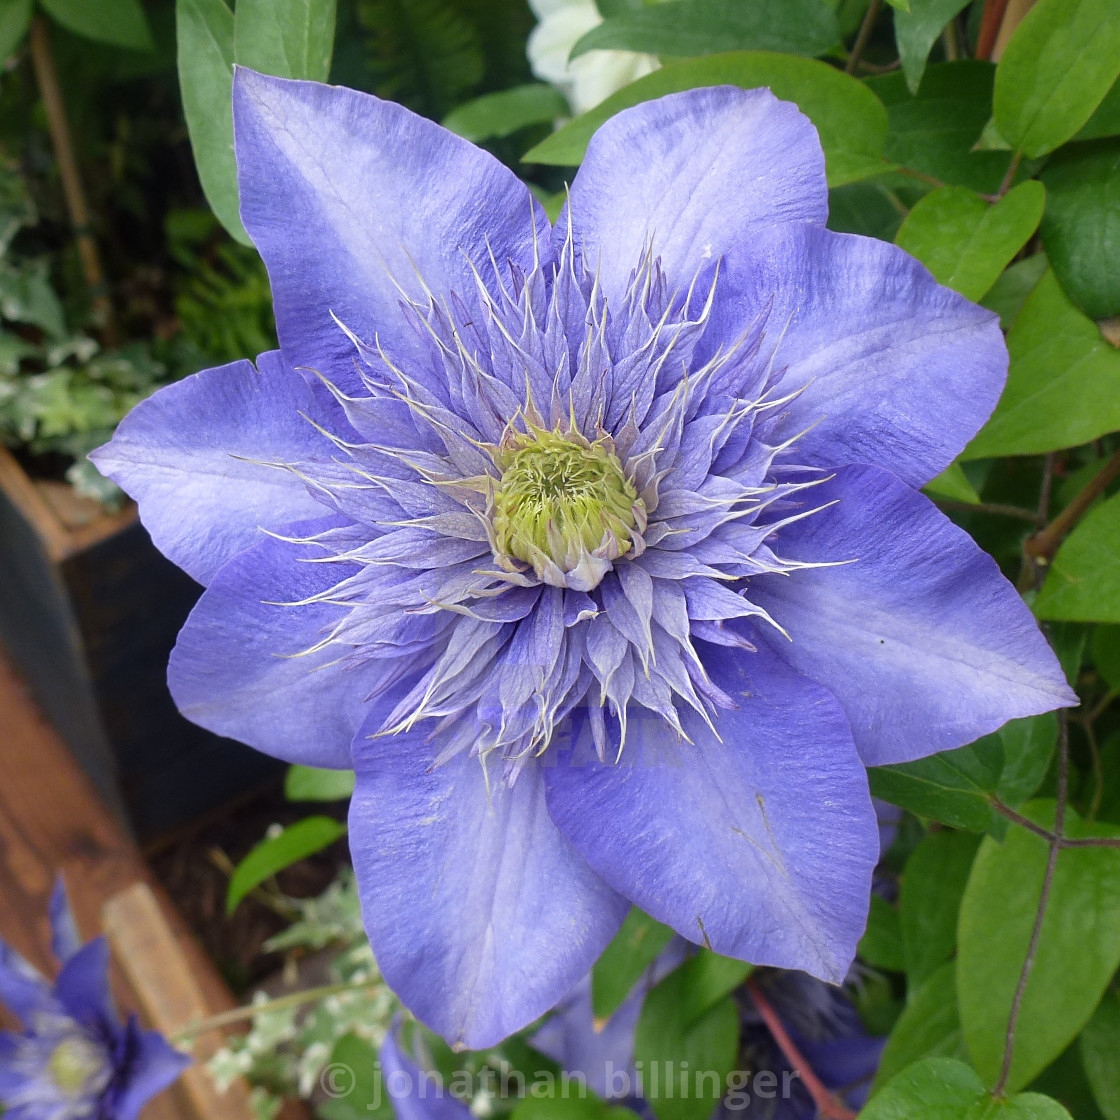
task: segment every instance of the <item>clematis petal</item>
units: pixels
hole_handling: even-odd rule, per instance
[[[51,941],[52,953],[59,962],[64,962],[74,955],[81,947],[83,943],[69,901],[63,878],[59,876],[56,881],[49,900],[48,909],[51,932]]]
[[[415,1015],[455,1045],[483,1049],[532,1022],[562,998],[585,974],[621,924],[628,904],[590,870],[548,817],[539,767],[526,764],[511,789],[495,772],[489,783],[481,761],[465,752],[433,770],[434,746],[426,742],[427,729],[370,739],[372,722],[355,738],[353,760],[357,780],[350,811],[350,848],[361,891],[366,929],[384,977]]]
[[[0,1100],[11,1099],[27,1084],[27,1074],[19,1068],[18,1058],[23,1042],[23,1035],[12,1031],[0,1030]]]
[[[174,1082],[191,1061],[189,1056],[175,1049],[156,1031],[141,1031],[134,1015],[125,1028],[128,1059],[123,1074],[123,1082],[114,1099],[113,1120],[136,1120],[145,1104],[153,1097]]]
[[[277,351],[259,356],[256,369],[248,360],[210,369],[165,387],[139,405],[121,422],[112,440],[89,455],[95,464],[138,502],[142,520],[158,548],[204,586],[230,557],[262,539],[261,528],[276,530],[293,521],[323,515],[323,507],[293,473],[263,464],[330,458],[332,447],[300,413],[311,410],[312,397],[303,379],[285,363]]]
[[[53,1004],[50,986],[43,977],[22,955],[0,940],[0,1002],[27,1026],[35,1014]]]
[[[866,1102],[871,1084],[881,1061],[886,1039],[865,1034],[856,1016],[852,1015],[850,1022],[845,1024],[849,1032],[833,1038],[806,1038],[800,1035],[794,1040],[809,1066],[827,1087],[842,1091],[845,1100],[853,1107],[861,1108]]]
[[[816,501],[837,503],[782,530],[775,548],[782,556],[797,560],[854,562],[795,572],[791,577],[760,576],[750,581],[750,596],[790,633],[791,642],[760,627],[752,639],[768,644],[791,665],[831,689],[847,713],[860,754],[867,766],[902,762],[966,744],[1011,720],[1078,703],[1030,612],[993,560],[931,503],[884,470],[872,467],[847,467],[813,493]]]
[[[338,663],[342,651],[334,645],[314,650],[346,614],[345,608],[321,602],[302,602],[334,587],[355,566],[306,562],[309,553],[284,541],[269,538],[236,556],[215,575],[181,631],[169,664],[168,685],[182,714],[217,734],[233,737],[283,760],[323,767],[349,768],[349,744],[363,716],[364,699],[377,685],[377,668],[356,670]],[[305,536],[340,524],[331,518],[294,525],[289,535]]]
[[[400,1039],[400,1022],[398,1018],[386,1034],[379,1052],[383,1081],[387,1095],[391,1100],[395,1120],[472,1120],[473,1115],[467,1103],[442,1090],[438,1082],[428,1083],[433,1075],[419,1067],[403,1050]]]
[[[588,974],[568,995],[529,1039],[533,1048],[558,1062],[566,1073],[583,1077],[592,1091],[604,1099],[630,1095],[631,1079],[619,1080],[616,1072],[627,1072],[634,1076],[634,1041],[635,1029],[647,995],[654,986],[683,962],[690,953],[690,946],[682,938],[673,938],[655,960],[642,974],[623,1001],[604,1023],[593,1012],[592,975]]]
[[[604,879],[649,914],[720,953],[756,963],[803,970],[838,984],[844,977],[864,929],[872,871],[878,855],[877,827],[865,776],[841,709],[824,689],[787,669],[776,658],[703,646],[703,656],[713,681],[740,705],[718,715],[718,740],[694,712],[682,719],[692,743],[680,741],[662,719],[633,713],[621,760],[597,761],[587,727],[578,730],[574,745],[544,768],[549,812],[559,828]]]
[[[54,995],[70,1017],[89,1029],[100,1032],[113,1028],[117,1021],[109,986],[109,948],[105,937],[97,937],[84,945],[63,964],[54,987]]]
[[[913,486],[921,486],[948,466],[990,415],[1003,388],[1009,359],[996,316],[935,282],[927,270],[906,252],[879,240],[800,225],[789,225],[760,232],[740,254],[730,256],[717,288],[710,345],[731,342],[760,315],[766,315],[767,333],[762,345],[776,369],[785,369],[779,388],[783,397],[801,391],[786,405],[785,439],[802,433],[793,452],[798,462],[826,467],[863,462],[885,467]]]
[[[234,120],[242,219],[269,269],[280,345],[293,365],[313,367],[345,386],[353,368],[354,347],[332,318],[332,314],[367,344],[377,340],[400,361],[417,360],[409,372],[422,377],[430,364],[426,344],[400,309],[401,291],[422,300],[420,277],[443,299],[451,289],[465,299],[476,290],[471,265],[487,276],[493,273],[492,259],[531,271],[535,249],[549,253],[549,223],[526,186],[492,156],[399,105],[338,87],[273,78],[239,67],[234,78]]]
[[[561,244],[571,221],[575,243],[611,302],[625,290],[631,273],[652,247],[674,289],[686,288],[702,265],[714,263],[759,231],[774,224],[808,222],[823,226],[828,207],[823,154],[815,128],[793,103],[778,100],[769,90],[722,86],[689,90],[637,105],[610,118],[593,136],[553,236]]]

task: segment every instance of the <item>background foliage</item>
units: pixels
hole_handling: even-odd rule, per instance
[[[332,80],[397,100],[484,145],[526,179],[554,214],[596,126],[622,108],[668,92],[706,84],[768,85],[815,121],[826,153],[833,228],[898,242],[946,284],[1000,314],[1012,360],[1007,388],[989,424],[927,492],[992,555],[1044,620],[1082,707],[1018,722],[958,751],[871,772],[873,793],[904,811],[884,858],[850,997],[870,1032],[889,1036],[865,1118],[1120,1120],[1120,464],[1120,10],[1114,0],[1040,0],[1032,6],[989,0],[598,0],[602,20],[574,44],[572,59],[635,51],[656,56],[662,65],[572,120],[562,92],[532,78],[525,53],[534,18],[523,0],[244,0],[98,0],[96,19],[87,0],[0,0],[0,380],[0,436],[33,472],[67,475],[111,500],[83,459],[137,400],[168,380],[274,346],[267,278],[238,221],[228,102],[234,63],[285,76]],[[284,1094],[309,1095],[318,1069],[333,1056],[374,1076],[373,1051],[393,1009],[361,947],[351,891],[344,881],[319,908],[304,909],[279,950],[335,944],[339,976],[372,985],[356,1008],[263,1014],[247,1039],[224,1055],[225,1070],[252,1074],[267,1114]],[[637,1053],[719,1070],[748,1059],[740,1007],[749,966],[699,953],[648,994],[636,1034]],[[669,936],[636,911],[593,974],[594,1013],[613,1014]],[[269,890],[275,871],[339,836],[334,819],[317,814],[256,848],[231,881],[230,907],[249,891]],[[430,1036],[425,1043],[440,1068],[540,1069],[548,1062],[517,1037],[492,1054],[454,1056]],[[294,770],[288,792],[300,802],[347,797],[346,778]],[[656,1120],[706,1120],[717,1101],[648,1094]],[[54,60],[69,123],[66,135],[51,127],[43,50]],[[364,1083],[345,1099],[318,1103],[321,1117],[365,1116],[374,1091]],[[68,144],[83,183],[89,228],[76,220],[63,168]],[[82,240],[93,238],[102,273],[91,275]],[[528,1113],[499,1097],[475,1111]],[[546,1111],[584,1113],[587,1103],[555,1101]]]

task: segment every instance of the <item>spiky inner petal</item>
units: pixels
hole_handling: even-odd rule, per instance
[[[718,271],[708,263],[688,289],[672,292],[651,250],[637,265],[628,291],[611,307],[568,241],[559,257],[526,274],[498,266],[470,292],[402,293],[402,308],[429,349],[429,365],[404,367],[378,343],[353,336],[362,388],[350,396],[323,378],[362,443],[331,436],[341,454],[330,464],[276,464],[295,471],[342,517],[341,526],[289,541],[312,563],[333,565],[340,576],[334,586],[292,607],[318,602],[338,607],[337,621],[313,649],[335,648],[338,660],[378,681],[370,699],[398,693],[377,734],[394,734],[425,721],[438,745],[437,764],[462,751],[501,758],[506,782],[545,748],[570,711],[585,706],[599,755],[622,750],[631,718],[662,718],[683,737],[682,710],[691,708],[713,726],[719,710],[736,704],[710,681],[695,641],[754,648],[731,623],[745,617],[779,625],[748,599],[751,576],[812,566],[776,556],[770,545],[784,526],[813,512],[811,489],[823,477],[786,459],[796,437],[784,429],[783,369],[775,359],[784,328],[761,317],[733,336],[708,337]]]
[[[608,436],[591,443],[575,432],[568,434],[531,427],[527,433],[511,431],[498,457],[503,473],[494,499],[493,521],[497,559],[512,557],[532,566],[542,581],[568,587],[568,580],[554,577],[555,568],[566,575],[578,567],[585,553],[610,562],[633,550],[633,537],[641,532],[644,507],[632,482],[627,477]],[[600,582],[605,570],[581,590],[589,590]]]

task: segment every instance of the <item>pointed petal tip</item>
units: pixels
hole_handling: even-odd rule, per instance
[[[758,638],[793,667],[830,689],[845,709],[864,763],[873,766],[906,762],[966,745],[1008,722],[1079,703],[1029,609],[989,555],[923,496],[880,467],[861,465],[840,467],[821,494],[841,499],[815,516],[791,526],[784,539],[784,555],[792,560],[826,557],[839,540],[858,563],[800,571],[790,582],[766,575],[753,580],[752,598],[787,626],[794,642],[779,642],[767,630],[756,628]]]
[[[579,742],[545,773],[551,818],[604,881],[692,942],[705,943],[717,953],[763,965],[804,971],[834,983],[842,981],[865,928],[872,874],[880,843],[864,770],[839,705],[819,686],[792,673],[775,658],[761,653],[752,658],[709,658],[714,683],[743,701],[741,711],[720,713],[719,739],[689,716],[684,722],[692,741],[686,745],[653,720],[627,744],[630,765],[596,764]]]
[[[362,896],[365,925],[387,983],[416,1017],[457,1048],[486,1049],[532,1023],[562,999],[584,976],[621,925],[630,906],[591,871],[554,826],[547,812],[539,767],[525,767],[513,788],[495,782],[489,790],[478,762],[464,754],[429,773],[423,729],[355,747],[356,790],[350,808],[352,854]],[[517,861],[507,858],[513,849],[521,852]]]
[[[63,877],[59,875],[56,879],[49,901],[48,910],[51,932],[52,953],[60,963],[64,963],[82,947],[82,941],[70,903]]]

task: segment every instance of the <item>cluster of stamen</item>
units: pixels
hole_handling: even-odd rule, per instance
[[[94,1042],[75,1034],[60,1041],[52,1052],[48,1062],[48,1068],[51,1079],[64,1094],[71,1097],[83,1096],[93,1091],[104,1077],[106,1065],[104,1052]]]
[[[586,591],[598,584],[617,558],[640,554],[647,521],[645,507],[617,455],[612,440],[606,434],[591,443],[577,431],[547,430],[530,425],[527,433],[510,429],[493,456],[502,476],[494,491],[490,513],[496,559],[507,566],[529,565],[544,583]]]

